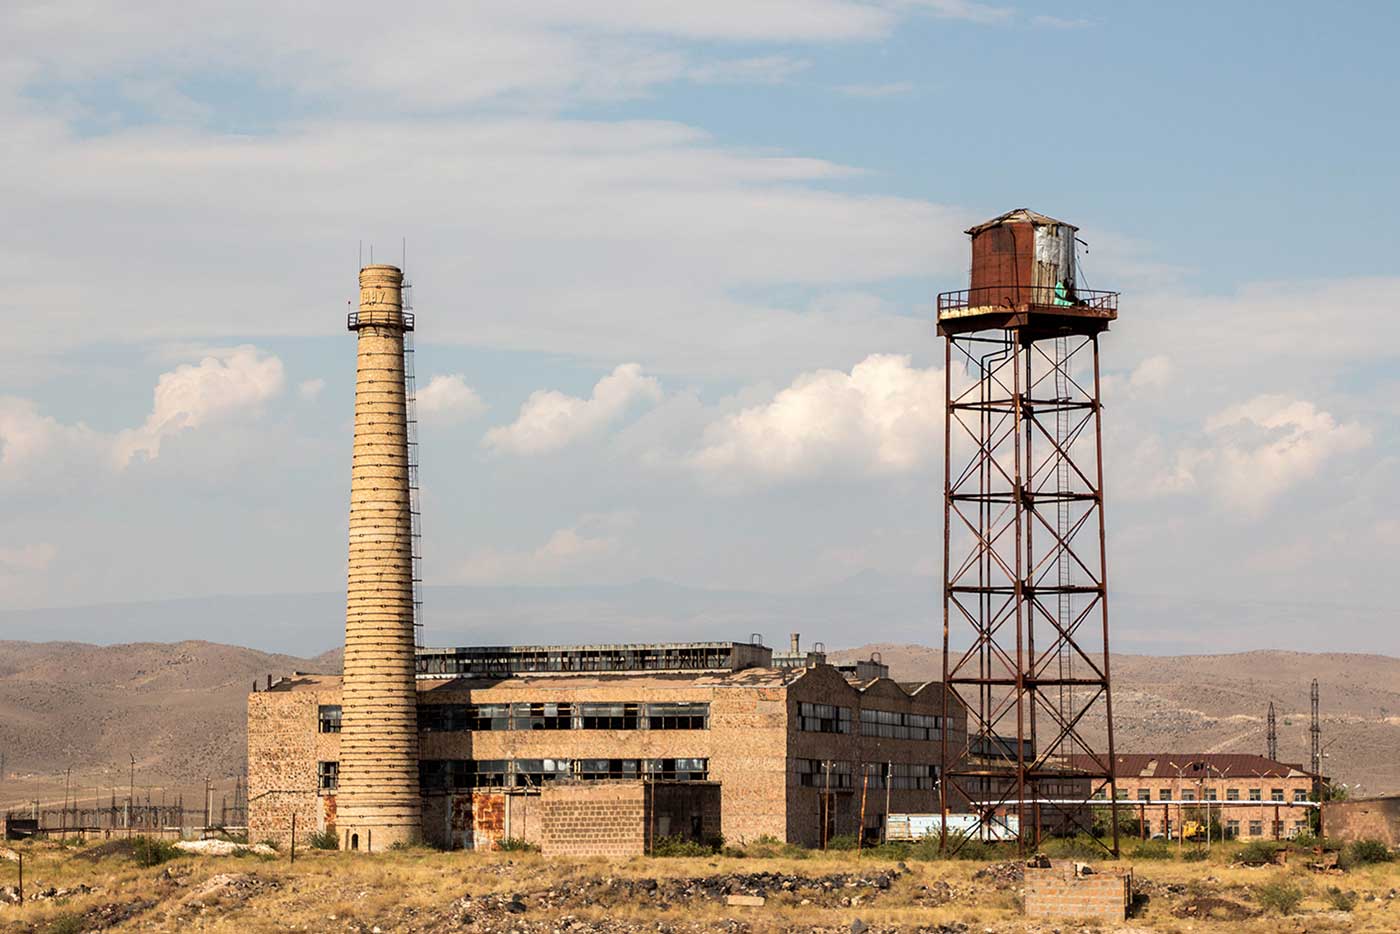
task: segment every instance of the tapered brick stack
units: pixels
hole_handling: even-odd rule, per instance
[[[417,842],[421,834],[414,656],[415,647],[408,447],[404,367],[404,330],[401,270],[389,265],[369,265],[360,271],[360,309],[350,326],[358,331],[357,375],[349,537],[349,561],[337,825],[341,848],[379,851],[398,843]]]

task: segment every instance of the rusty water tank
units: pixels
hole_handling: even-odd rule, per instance
[[[1050,306],[1072,304],[1075,294],[1075,226],[1021,207],[969,229],[972,252],[970,286],[967,305],[974,308],[982,307],[1021,308],[1032,305]]]

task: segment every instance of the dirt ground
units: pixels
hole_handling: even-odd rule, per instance
[[[24,854],[25,902],[14,903],[17,862],[0,858],[0,931],[22,934],[76,934],[89,931],[215,932],[305,931],[386,934],[393,932],[487,932],[491,934],[660,934],[792,932],[979,934],[1070,934],[1074,932],[1226,932],[1237,933],[1400,932],[1400,863],[1367,864],[1345,872],[1318,873],[1295,859],[1290,866],[1246,867],[1232,864],[1230,848],[1217,847],[1206,861],[1124,860],[1135,869],[1138,907],[1123,926],[1072,920],[1038,921],[1022,918],[1019,863],[856,858],[855,853],[817,853],[804,858],[737,857],[637,858],[623,862],[547,860],[533,853],[450,853],[413,849],[371,855],[299,850],[295,864],[279,856],[178,856],[154,866],[139,866],[126,840],[82,847],[35,841],[13,847]],[[1296,906],[1278,907],[1280,890],[1301,897]],[[732,895],[764,900],[762,905],[730,905]]]

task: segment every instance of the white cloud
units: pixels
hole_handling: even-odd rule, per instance
[[[926,466],[942,448],[944,380],[942,370],[914,368],[909,356],[873,354],[854,366],[849,373],[827,369],[801,375],[769,402],[722,417],[706,429],[700,449],[692,456],[693,465],[708,473],[733,478],[736,473],[773,479],[847,470],[878,474],[899,473]]]
[[[532,393],[523,405],[517,418],[512,424],[489,429],[482,443],[498,452],[526,455],[550,452],[595,434],[620,417],[636,402],[660,400],[661,394],[660,384],[652,377],[644,375],[639,364],[622,364],[597,383],[588,399],[571,396],[554,390],[542,390]]]
[[[1173,366],[1169,357],[1162,354],[1156,354],[1144,360],[1133,369],[1129,377],[1129,385],[1136,390],[1153,390],[1163,388],[1169,384],[1173,373]]]
[[[57,555],[57,548],[49,543],[38,543],[19,546],[0,547],[0,566],[13,570],[35,572],[44,571],[50,566]]]
[[[197,364],[184,364],[159,376],[154,392],[152,410],[141,426],[108,434],[96,431],[82,423],[66,424],[40,413],[34,401],[13,397],[0,397],[0,481],[18,483],[62,469],[104,465],[120,471],[137,458],[157,459],[163,441],[177,434],[253,410],[282,390],[283,368],[278,357],[263,354],[249,346],[212,352]]]
[[[700,84],[782,84],[810,66],[808,62],[784,56],[776,55],[740,59],[724,60],[699,65],[689,70],[689,79]]]
[[[321,378],[313,378],[302,381],[298,386],[297,390],[300,397],[305,400],[310,401],[317,399],[325,388],[325,380]]]
[[[843,96],[855,98],[874,99],[886,98],[906,95],[914,90],[914,85],[910,81],[873,84],[855,84],[841,85],[837,89]]]
[[[588,581],[598,579],[597,562],[606,558],[610,564],[625,546],[624,533],[634,524],[635,515],[629,511],[583,515],[573,526],[555,530],[539,547],[525,550],[512,550],[490,547],[473,550],[454,576],[461,582],[498,584],[555,582],[586,572]]]
[[[259,405],[279,393],[283,386],[282,362],[276,356],[262,355],[252,346],[243,346],[205,357],[196,365],[185,364],[160,376],[155,389],[153,408],[142,427],[121,431],[114,441],[113,456],[118,467],[125,467],[138,455],[154,461],[164,439],[202,424]]]
[[[128,106],[174,119],[206,119],[209,111],[179,91],[184,79],[205,69],[226,74],[253,70],[262,85],[305,96],[322,96],[399,110],[437,110],[517,96],[551,103],[633,97],[656,85],[705,75],[711,47],[725,43],[823,43],[878,39],[917,14],[977,21],[1004,20],[1004,11],[968,0],[714,0],[704,3],[658,3],[651,0],[536,0],[530,3],[484,0],[465,4],[431,0],[415,5],[412,16],[385,17],[381,6],[360,0],[282,4],[259,0],[224,6],[157,0],[116,8],[72,0],[45,0],[42,15],[23,3],[0,6],[0,28],[10,41],[12,70],[25,77],[41,76],[49,84],[109,81],[109,92],[86,115],[91,119]],[[179,44],[162,40],[178,34]]]
[[[475,390],[467,385],[462,374],[439,374],[432,377],[428,383],[416,391],[416,403],[419,414],[424,418],[442,422],[453,422],[476,417],[485,412],[487,407]]]
[[[57,467],[99,459],[110,446],[110,440],[82,424],[67,425],[50,416],[41,414],[33,401],[12,396],[0,397],[0,480],[8,484],[15,484]]]
[[[1247,515],[1258,515],[1289,489],[1316,475],[1328,460],[1370,445],[1371,433],[1359,423],[1340,423],[1329,413],[1318,409],[1313,403],[1281,395],[1262,395],[1226,409],[1206,421],[1206,430],[1215,442],[1211,458],[1219,493],[1228,503]]]

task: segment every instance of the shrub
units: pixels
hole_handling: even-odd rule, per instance
[[[1254,866],[1265,865],[1273,862],[1279,849],[1279,844],[1273,841],[1261,840],[1256,840],[1245,845],[1236,856],[1236,860],[1242,864]]]
[[[1183,861],[1191,862],[1206,861],[1209,857],[1209,851],[1204,846],[1195,846],[1185,849],[1181,856]]]
[[[507,837],[500,840],[496,846],[496,850],[507,852],[539,852],[540,848],[538,845],[527,842],[524,838],[512,837]]]
[[[43,929],[44,934],[81,934],[86,928],[81,915],[70,913],[64,913],[51,918]]]
[[[1325,897],[1334,909],[1346,912],[1353,911],[1358,901],[1358,896],[1353,892],[1345,892],[1336,886],[1330,886],[1326,889]]]
[[[311,848],[321,850],[338,850],[338,837],[335,831],[328,829],[314,833],[309,837],[309,841]]]
[[[1107,850],[1095,840],[1085,836],[1073,836],[1047,839],[1043,841],[1041,849],[1044,854],[1053,858],[1080,859],[1098,859],[1107,856]]]
[[[1282,915],[1288,915],[1295,911],[1303,900],[1304,894],[1301,888],[1288,880],[1279,880],[1258,886],[1255,893],[1256,901],[1264,908]]]
[[[810,859],[812,854],[808,848],[792,843],[785,843],[780,852],[781,857],[792,859]]]
[[[1352,842],[1347,848],[1346,853],[1353,864],[1363,864],[1387,862],[1392,859],[1393,855],[1388,845],[1378,840],[1369,839]]]
[[[657,857],[702,857],[714,855],[722,847],[676,836],[668,836],[657,839],[653,844],[651,855]]]
[[[1133,848],[1129,854],[1132,858],[1143,860],[1162,860],[1174,858],[1173,848],[1164,840],[1141,841]]]
[[[140,866],[145,867],[154,866],[175,858],[181,855],[181,851],[171,843],[163,840],[144,836],[139,836],[132,839],[131,848],[133,860]]]
[[[857,848],[857,837],[853,834],[844,834],[830,837],[827,841],[826,845],[826,849],[839,851],[854,850]]]
[[[905,860],[911,858],[911,846],[907,843],[901,842],[889,842],[866,848],[865,853],[872,858],[891,861]]]
[[[786,844],[772,835],[763,834],[743,846],[743,855],[758,858],[771,858],[780,854]]]

